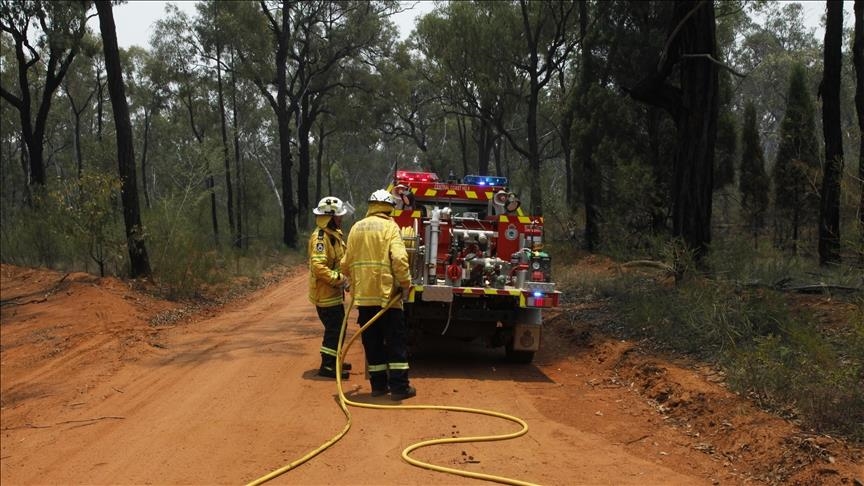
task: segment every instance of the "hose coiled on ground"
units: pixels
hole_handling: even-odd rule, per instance
[[[346,397],[342,388],[341,372],[343,362],[348,350],[362,333],[383,315],[386,310],[396,303],[401,294],[396,293],[387,304],[356,332],[344,347],[343,343],[349,311],[353,306],[353,296],[343,319],[337,351],[336,381],[340,407],[347,420],[342,430],[320,446],[300,458],[249,483],[248,486],[259,485],[271,480],[308,461],[334,444],[347,434],[352,424],[352,418],[347,405],[364,408],[391,410],[395,409],[410,410],[443,410],[492,416],[513,422],[520,425],[521,429],[513,433],[482,436],[455,437],[427,440],[410,445],[403,450],[401,456],[408,463],[421,468],[477,479],[521,486],[537,486],[532,483],[510,478],[446,467],[424,462],[410,457],[411,452],[424,447],[441,444],[507,440],[521,436],[528,432],[528,426],[525,421],[517,417],[499,412],[465,407],[442,405],[384,405],[352,401]]]

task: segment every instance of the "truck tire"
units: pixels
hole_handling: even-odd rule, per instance
[[[520,364],[530,364],[533,360],[535,353],[534,351],[514,350],[511,342],[511,344],[506,345],[505,349],[506,355],[506,360],[511,363]]]

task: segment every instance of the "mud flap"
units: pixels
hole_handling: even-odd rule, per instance
[[[533,324],[517,324],[514,329],[514,337],[512,347],[513,350],[518,351],[535,351],[539,350],[541,333],[541,326]]]

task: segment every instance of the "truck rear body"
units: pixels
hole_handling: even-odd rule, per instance
[[[508,191],[506,178],[493,176],[466,176],[460,181],[441,181],[435,173],[398,171],[389,189],[399,201],[394,217],[402,232],[411,263],[413,290],[404,306],[407,324],[417,340],[425,334],[435,334],[465,340],[482,339],[491,347],[503,346],[509,359],[515,362],[530,362],[539,348],[542,324],[542,309],[557,307],[561,295],[552,280],[550,256],[543,251],[543,217],[524,215],[516,196]]]

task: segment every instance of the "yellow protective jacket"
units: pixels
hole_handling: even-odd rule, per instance
[[[407,252],[398,226],[387,213],[374,213],[354,224],[348,236],[348,248],[342,260],[341,269],[349,277],[355,304],[359,306],[377,306],[384,307],[395,293],[401,294],[401,289],[410,287],[411,279]],[[392,308],[402,308],[401,298]]]
[[[346,278],[340,271],[340,262],[345,252],[346,248],[341,230],[336,230],[326,227],[326,221],[324,227],[318,227],[311,233],[308,244],[309,266],[309,300],[318,307],[330,307],[343,304],[343,285],[348,282]]]

